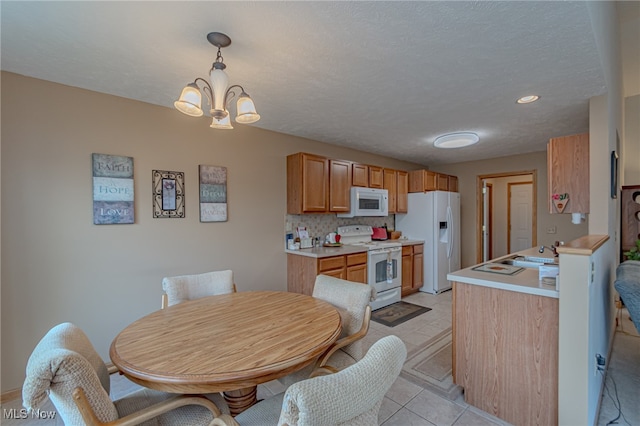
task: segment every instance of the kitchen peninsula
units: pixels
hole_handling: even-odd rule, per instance
[[[511,257],[507,256],[479,265],[448,274],[448,279],[453,282],[453,381],[463,387],[466,402],[510,423],[520,425],[528,424],[551,425],[558,423],[558,356],[559,294],[554,285],[543,284],[539,279],[539,269],[532,267],[507,266],[499,262]],[[554,261],[551,254],[540,254],[535,247],[518,253],[523,256],[548,257],[548,261]]]

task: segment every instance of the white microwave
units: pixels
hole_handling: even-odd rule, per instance
[[[349,213],[338,213],[336,217],[345,217],[349,218],[361,216],[388,216],[388,191],[385,189],[381,189],[358,187],[351,187],[350,192],[350,207],[351,209]]]

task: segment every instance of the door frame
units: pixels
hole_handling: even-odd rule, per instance
[[[521,182],[508,182],[507,185],[508,188],[507,193],[507,240],[507,251],[511,254],[511,246],[510,248],[511,240],[511,187],[517,185],[532,184],[532,199],[533,197],[533,181],[523,181]],[[532,230],[531,228],[532,236],[532,246],[535,246],[538,241],[534,242],[533,216],[532,214]],[[533,202],[532,207],[533,209]]]
[[[476,180],[476,253],[477,263],[482,263],[482,182],[484,179],[509,177],[527,175],[531,175],[532,189],[532,242],[533,246],[537,246],[537,170],[526,170],[524,171],[520,171],[496,173],[481,175],[477,175]]]

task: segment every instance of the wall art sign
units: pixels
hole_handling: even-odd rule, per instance
[[[134,181],[133,158],[129,157],[92,153],[93,195],[93,223],[97,225],[108,224],[134,224]]]
[[[552,198],[552,202],[558,212],[559,213],[563,213],[566,207],[569,200],[569,195],[568,193],[564,193],[562,194],[553,194]]]
[[[200,222],[216,222],[227,221],[227,167],[200,165],[199,170],[200,215]]]
[[[152,170],[153,188],[153,218],[185,218],[185,197],[184,174],[183,172],[170,171]]]

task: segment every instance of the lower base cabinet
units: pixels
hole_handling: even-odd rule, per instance
[[[559,299],[455,282],[453,288],[453,381],[464,388],[465,402],[514,425],[532,425],[545,426],[558,424],[558,365]]]
[[[367,284],[367,252],[319,258],[292,254],[287,253],[287,290],[308,295],[312,295],[314,283],[317,275],[322,274],[350,281]]]
[[[416,245],[411,245],[403,246],[402,251],[402,297],[417,292],[424,282],[423,276],[424,262],[424,244],[418,244]]]

